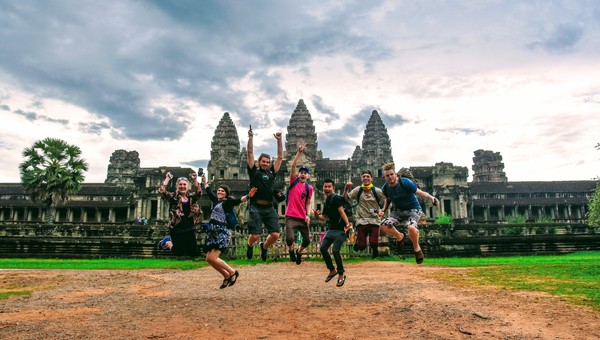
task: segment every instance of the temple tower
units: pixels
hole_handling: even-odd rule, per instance
[[[475,157],[472,158],[474,163],[472,167],[473,173],[473,182],[508,182],[504,169],[504,165],[502,161],[502,157],[500,153],[487,150],[481,149],[474,151]]]
[[[225,112],[222,117],[216,129],[211,143],[210,160],[207,167],[208,180],[235,179],[240,179],[244,178],[245,172],[241,172],[240,159],[240,142],[236,128],[228,112]]]
[[[370,170],[374,177],[383,177],[381,166],[388,162],[392,162],[393,158],[391,148],[391,142],[385,126],[377,111],[373,110],[364,132],[362,143],[362,148],[354,150],[353,161],[352,176],[360,176],[360,172],[364,170]]]
[[[315,161],[322,158],[321,152],[317,150],[318,148],[317,136],[312,118],[309,111],[304,103],[303,99],[300,99],[290,119],[286,135],[284,160],[290,165],[297,151],[299,144],[304,143],[306,144],[306,148],[298,162],[298,165],[306,165],[314,171]],[[288,174],[291,169],[287,169]]]
[[[139,153],[136,151],[130,151],[130,152],[120,149],[113,152],[110,158],[107,171],[107,177],[104,183],[112,183],[124,186],[134,185],[134,177],[140,168],[140,162]]]

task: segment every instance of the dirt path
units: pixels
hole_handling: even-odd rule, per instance
[[[589,308],[576,306],[546,294],[514,292],[491,288],[458,288],[440,280],[440,275],[451,271],[459,275],[466,269],[435,268],[404,263],[382,262],[369,262],[347,266],[348,279],[342,288],[335,287],[335,279],[328,283],[324,282],[327,271],[323,262],[304,262],[299,266],[292,263],[271,263],[239,268],[240,278],[235,286],[220,290],[221,278],[212,268],[191,271],[159,270],[121,271],[113,270],[89,271],[59,270],[0,270],[0,287],[28,284],[49,289],[36,291],[31,297],[18,297],[0,301],[0,339],[194,339],[207,338],[274,339],[291,337],[302,339],[482,339],[600,339],[600,313]]]

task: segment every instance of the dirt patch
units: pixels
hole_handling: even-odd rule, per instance
[[[0,339],[178,339],[221,338],[271,339],[292,337],[303,339],[356,339],[360,338],[403,339],[600,339],[600,312],[571,304],[559,298],[539,293],[515,292],[495,288],[457,287],[442,280],[441,276],[449,272],[464,274],[467,269],[436,268],[405,263],[383,262],[369,262],[347,265],[347,281],[343,287],[336,288],[335,279],[328,283],[323,282],[328,272],[322,261],[301,263],[270,263],[238,268],[240,275],[237,285],[222,290],[218,289],[222,279],[212,268],[188,271],[168,270],[24,270],[0,271],[2,285],[28,284],[47,288],[28,297],[17,297],[0,301]]]

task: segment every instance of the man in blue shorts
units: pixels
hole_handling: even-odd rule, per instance
[[[277,132],[274,136],[277,141],[277,157],[271,166],[271,157],[267,154],[260,154],[256,165],[254,160],[253,145],[253,132],[251,128],[248,132],[247,155],[247,169],[250,179],[250,187],[256,187],[258,190],[250,200],[248,211],[249,215],[248,221],[249,235],[246,255],[249,260],[253,255],[253,246],[260,237],[263,223],[269,234],[265,242],[259,242],[261,260],[266,261],[269,247],[276,242],[280,235],[279,218],[276,210],[273,205],[273,189],[275,178],[280,168],[283,158],[282,132]]]

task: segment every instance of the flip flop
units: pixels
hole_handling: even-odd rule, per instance
[[[328,275],[325,281],[326,282],[332,281],[330,280],[333,279],[337,274],[338,276],[337,270],[334,274]]]
[[[337,284],[336,286],[339,287],[343,286],[345,282],[346,276],[345,274],[342,279],[338,279]]]

